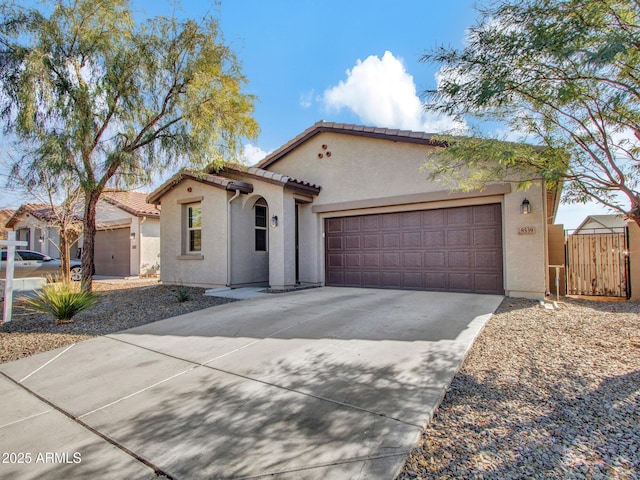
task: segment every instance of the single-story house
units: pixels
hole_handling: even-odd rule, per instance
[[[324,122],[317,123],[272,153],[254,167],[228,166],[218,171],[199,173],[187,170],[179,172],[149,195],[148,202],[162,206],[161,229],[161,281],[210,287],[223,286],[269,285],[271,289],[284,290],[300,285],[324,285],[488,293],[537,298],[544,297],[548,283],[547,223],[552,223],[558,206],[559,192],[547,190],[541,181],[522,192],[509,183],[495,183],[475,192],[450,191],[437,182],[428,181],[421,168],[427,155],[443,148],[425,133]]]
[[[158,274],[160,258],[160,209],[155,205],[146,203],[147,193],[120,191],[105,191],[99,200],[96,213],[98,231],[95,240],[95,274],[100,275],[129,276],[141,276]],[[27,203],[22,205],[6,223],[6,227],[16,231],[16,239],[28,241],[28,249],[58,258],[59,235],[54,213],[50,205],[31,203]],[[82,234],[78,241],[71,248],[71,258],[80,258],[83,239]],[[83,208],[78,207],[78,216]]]

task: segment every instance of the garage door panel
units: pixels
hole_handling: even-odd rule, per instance
[[[342,237],[328,237],[327,246],[328,250],[331,251],[339,251],[343,250],[343,242],[344,238]]]
[[[344,220],[344,227],[343,227],[345,232],[355,232],[360,231],[360,217],[346,217]]]
[[[379,271],[362,271],[362,286],[367,287],[378,287],[380,284],[380,275]]]
[[[501,236],[501,232],[496,228],[479,228],[474,230],[474,240],[473,244],[477,247],[488,246],[492,247],[497,244]]]
[[[401,218],[399,214],[381,214],[381,228],[384,230],[398,230],[400,227],[400,218]]]
[[[400,234],[396,233],[386,233],[382,235],[382,248],[400,248]]]
[[[342,271],[329,270],[326,274],[326,283],[329,285],[345,285],[344,272]]]
[[[344,259],[346,268],[353,267],[360,267],[362,264],[361,259],[361,255],[359,254],[345,254]]]
[[[473,211],[474,217],[474,225],[487,225],[485,224],[493,225],[501,223],[500,214],[500,210],[494,208],[494,205],[485,205],[483,206],[476,206]]]
[[[410,289],[420,289],[420,290],[424,288],[423,281],[423,276],[421,272],[402,272],[403,284],[403,288]]]
[[[420,212],[406,212],[401,215],[402,228],[408,228],[412,229],[417,227],[418,228],[422,226],[422,216]]]
[[[424,262],[424,267],[430,269],[443,269],[447,267],[446,256],[446,251],[441,251],[439,252],[427,252],[423,254]]]
[[[329,233],[338,233],[343,231],[343,224],[342,219],[328,219],[326,225],[326,231]]]
[[[327,262],[329,267],[342,267],[344,266],[343,255],[341,254],[327,254]]]
[[[402,267],[412,269],[417,268],[422,268],[422,254],[419,252],[406,252],[402,254]]]
[[[485,274],[479,273],[475,275],[475,290],[480,293],[491,293],[495,292],[499,288],[501,288],[502,278],[498,278],[497,274]]]
[[[481,269],[495,269],[496,265],[502,262],[502,258],[499,256],[499,252],[493,251],[474,251],[475,260],[475,264],[476,268]]]
[[[429,226],[430,228],[434,228],[440,226],[444,227],[446,223],[445,220],[445,214],[444,210],[427,210],[422,212],[423,226]]]
[[[366,253],[364,254],[363,255],[363,263],[365,267],[371,267],[376,268],[381,267],[380,254],[378,253]]]
[[[359,236],[349,235],[343,238],[345,238],[345,248],[348,249],[355,249],[359,250],[361,247],[361,237]]]
[[[382,253],[382,267],[387,269],[390,268],[398,268],[400,265],[400,252],[394,252],[390,253]]]
[[[422,243],[422,236],[420,231],[415,231],[411,232],[402,232],[402,248],[419,248]]]
[[[469,247],[472,244],[471,239],[472,238],[470,229],[458,229],[456,230],[451,230],[447,231],[447,241],[446,246],[449,248]]]
[[[342,285],[387,288],[417,289],[464,292],[503,293],[501,205],[497,204],[411,212],[376,214],[326,220],[326,284],[338,286]],[[348,228],[343,224],[348,220]]]
[[[422,232],[422,248],[444,248],[446,245],[446,234],[445,230],[428,230]]]
[[[463,207],[459,208],[451,209],[446,210],[447,216],[447,226],[454,226],[458,225],[465,226],[472,224],[473,220],[473,214],[472,207]]]
[[[346,286],[360,286],[362,283],[362,273],[358,271],[351,271],[347,270],[344,275],[345,283]]]
[[[465,292],[469,292],[474,291],[473,284],[474,275],[470,273],[451,273],[448,275],[449,285],[449,290],[454,291]]]
[[[424,274],[424,285],[425,289],[430,290],[443,290],[443,291],[447,289],[447,274],[443,273],[430,272]]]
[[[376,249],[380,248],[381,243],[379,234],[364,234],[363,237],[364,248],[367,249]]]
[[[380,275],[382,287],[387,288],[402,288],[402,276],[400,272],[386,271],[381,271]]]
[[[448,261],[447,266],[451,269],[463,269],[468,270],[474,268],[473,256],[471,251],[449,251],[448,254]]]
[[[365,231],[378,231],[380,228],[379,216],[365,216],[360,218],[362,218],[362,229]]]

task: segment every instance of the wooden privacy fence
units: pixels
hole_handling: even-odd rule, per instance
[[[628,297],[628,269],[627,265],[628,247],[626,230],[618,233],[605,233],[573,234],[567,236],[567,293],[574,295],[590,295]]]

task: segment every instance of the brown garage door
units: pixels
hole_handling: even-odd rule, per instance
[[[130,275],[130,228],[121,228],[123,229],[105,230],[97,231],[95,239],[95,274],[100,275],[125,276]]]
[[[502,225],[500,204],[486,205],[419,211],[331,218],[325,220],[325,249],[326,284],[333,286],[347,286],[503,294],[502,251]]]

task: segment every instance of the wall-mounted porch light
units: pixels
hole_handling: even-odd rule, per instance
[[[271,218],[271,223],[270,221],[271,227],[273,227],[274,228],[278,226],[278,216],[274,215]]]
[[[135,240],[136,235],[135,232],[131,232],[130,234],[130,238],[131,240]]]
[[[44,236],[40,236],[38,239],[39,244],[40,243],[44,243],[45,238]]]
[[[531,206],[529,201],[525,198],[522,202],[521,207],[521,214],[529,214],[531,211]]]

